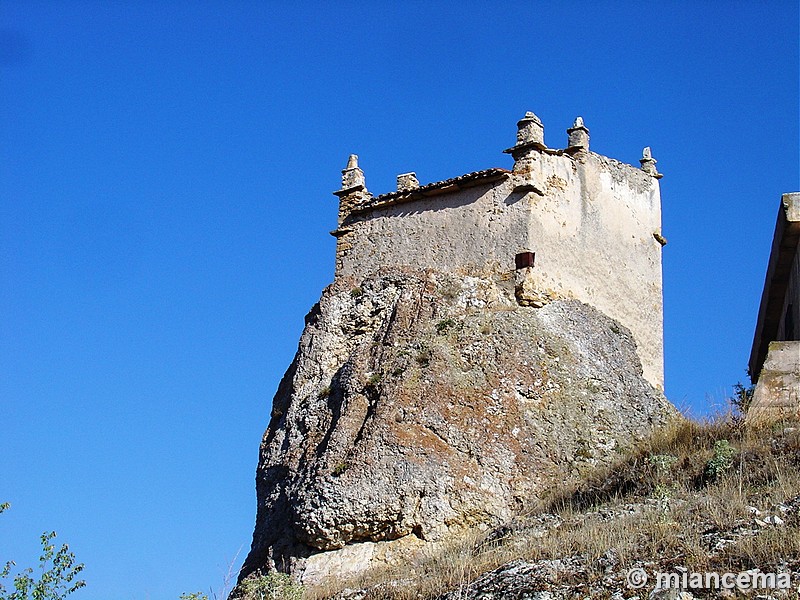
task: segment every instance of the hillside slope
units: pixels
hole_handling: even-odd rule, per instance
[[[784,422],[761,428],[746,428],[739,420],[731,419],[706,425],[686,421],[661,430],[611,467],[601,467],[572,489],[558,489],[518,517],[486,534],[476,535],[401,570],[376,572],[358,581],[345,582],[309,597],[359,600],[431,598],[442,600],[488,599],[681,598],[798,598],[800,582],[800,424]],[[725,587],[725,580],[716,585],[713,576],[727,574],[742,575],[750,585],[761,583],[753,574],[777,574],[775,584],[792,586],[784,589]],[[682,592],[674,588],[656,589],[657,573],[674,574],[678,579],[661,581],[685,585]],[[710,579],[699,581],[690,577],[710,572]]]

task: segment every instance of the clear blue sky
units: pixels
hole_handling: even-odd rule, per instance
[[[255,513],[254,474],[259,444],[277,384],[293,355],[306,313],[332,278],[337,186],[349,152],[358,153],[372,192],[391,191],[396,173],[415,170],[423,183],[512,162],[501,150],[514,143],[516,120],[531,109],[544,120],[548,145],[562,147],[574,116],[584,116],[596,151],[636,165],[643,146],[650,145],[662,171],[663,225],[667,396],[703,415],[745,372],[780,193],[798,190],[798,2],[544,2],[540,3],[350,2],[290,3],[188,1],[0,2],[0,499],[14,504],[0,519],[0,561],[34,562],[40,532],[54,528],[86,564],[87,587],[75,599],[175,599],[182,591],[218,589],[229,560],[248,551]]]

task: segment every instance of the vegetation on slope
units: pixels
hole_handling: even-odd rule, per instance
[[[737,417],[701,423],[685,420],[661,430],[613,466],[596,471],[570,490],[561,489],[534,505],[512,523],[464,541],[395,573],[375,573],[360,581],[343,583],[340,588],[321,590],[309,597],[418,599],[439,597],[449,591],[448,598],[468,598],[476,578],[520,559],[536,573],[536,590],[561,590],[561,597],[610,597],[616,592],[623,592],[625,598],[646,597],[649,590],[635,590],[626,585],[625,576],[628,569],[639,567],[651,572],[670,572],[677,568],[695,572],[737,573],[756,568],[764,572],[800,572],[800,424],[783,422],[760,428],[748,427]]]

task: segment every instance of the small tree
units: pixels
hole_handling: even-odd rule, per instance
[[[733,387],[733,396],[729,398],[731,404],[739,415],[745,416],[752,402],[755,386],[744,386],[741,382],[737,382]]]
[[[0,600],[61,600],[70,594],[86,585],[85,581],[75,579],[84,568],[84,564],[76,564],[75,555],[69,551],[68,544],[63,544],[58,550],[53,542],[56,532],[44,532],[41,536],[42,553],[39,558],[39,576],[35,578],[33,568],[29,567],[24,569],[13,577],[13,590],[9,593],[2,582],[11,576],[11,570],[15,565],[15,561],[8,561],[0,572]],[[10,505],[4,502],[0,507],[0,514],[8,509]]]

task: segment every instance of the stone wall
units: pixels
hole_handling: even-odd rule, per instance
[[[800,341],[770,342],[768,352],[759,376],[752,402],[747,414],[747,422],[767,422],[785,419],[795,419],[800,418]]]

